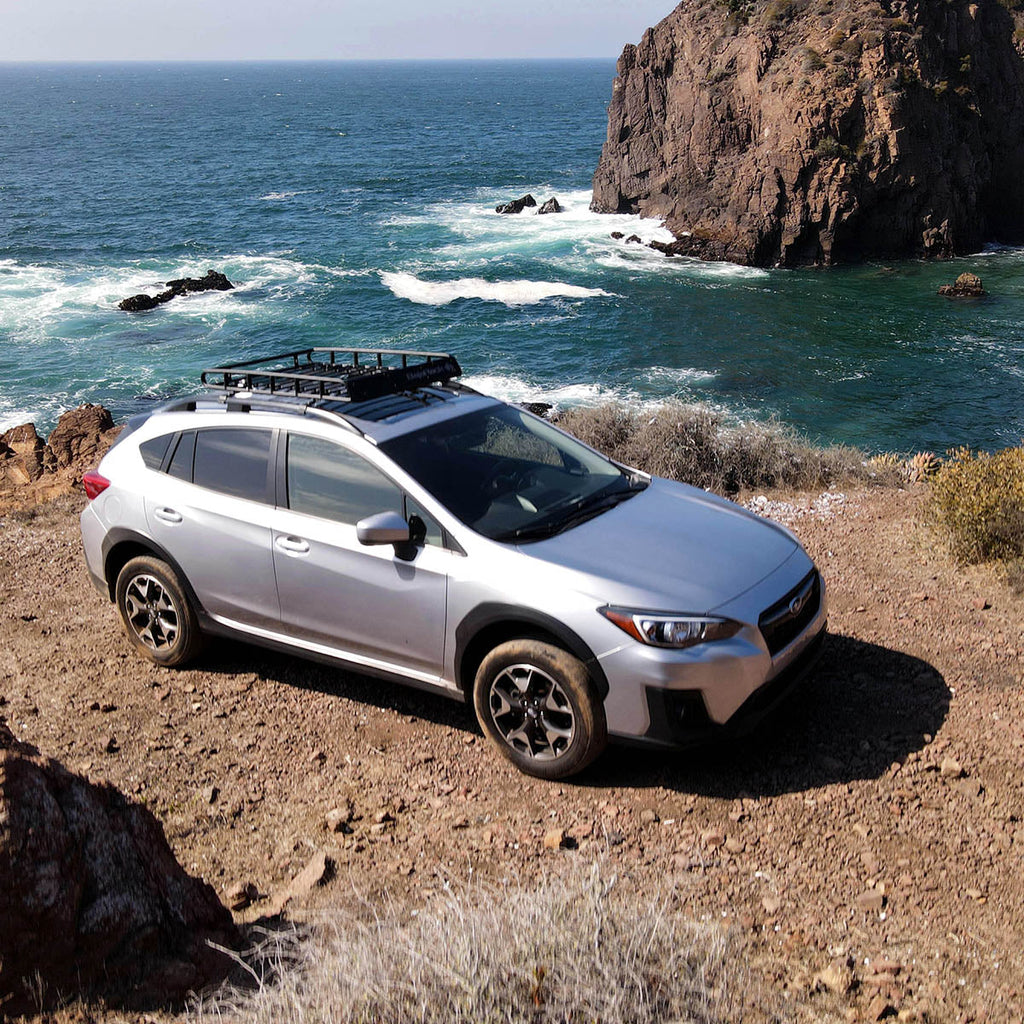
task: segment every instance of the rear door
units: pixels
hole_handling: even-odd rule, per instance
[[[274,430],[240,427],[213,427],[184,432],[171,443],[175,446],[158,487],[146,497],[146,515],[152,537],[178,562],[206,611],[213,617],[264,628],[278,628],[279,612],[271,543],[273,475],[270,455],[274,447]]]
[[[428,523],[422,542],[401,557],[392,545],[364,546],[356,538],[356,522],[370,515],[388,510],[408,515],[410,511],[402,490],[368,459],[337,442],[314,436],[291,432],[282,442],[283,473],[278,477],[278,504],[273,523],[273,555],[281,613],[286,632],[343,653],[356,662],[436,681],[442,673],[448,569],[452,553],[442,546],[441,531]]]

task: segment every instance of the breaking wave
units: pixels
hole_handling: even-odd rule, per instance
[[[469,278],[440,282],[425,281],[409,273],[399,272],[381,272],[381,281],[395,296],[423,305],[442,306],[459,299],[477,299],[502,303],[508,306],[532,305],[551,298],[564,298],[579,299],[595,297],[608,297],[612,294],[599,288],[589,288],[556,282],[522,280],[493,282],[478,278]]]

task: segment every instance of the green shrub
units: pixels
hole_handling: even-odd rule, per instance
[[[932,482],[932,507],[939,521],[949,534],[954,555],[965,563],[999,559],[1013,560],[1024,557],[1024,446],[1002,450],[995,454],[973,453],[966,449],[955,450]]]

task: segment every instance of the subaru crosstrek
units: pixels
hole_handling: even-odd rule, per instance
[[[825,632],[823,579],[792,533],[706,492],[618,465],[542,418],[459,384],[460,367],[448,354],[313,348],[202,372],[207,390],[131,419],[120,439],[83,481],[90,500],[80,519],[88,568],[97,586],[117,605],[129,638],[141,654],[164,667],[187,663],[209,636],[232,636],[472,701],[481,726],[505,756],[524,772],[555,779],[581,771],[615,738],[672,748],[755,721],[808,670]]]

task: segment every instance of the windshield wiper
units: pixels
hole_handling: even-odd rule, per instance
[[[647,487],[647,481],[636,477],[624,488],[609,493],[600,491],[588,497],[578,499],[566,508],[558,510],[559,514],[555,516],[549,516],[540,522],[509,531],[495,538],[500,541],[523,541],[544,539],[555,535],[595,517],[635,495]]]

